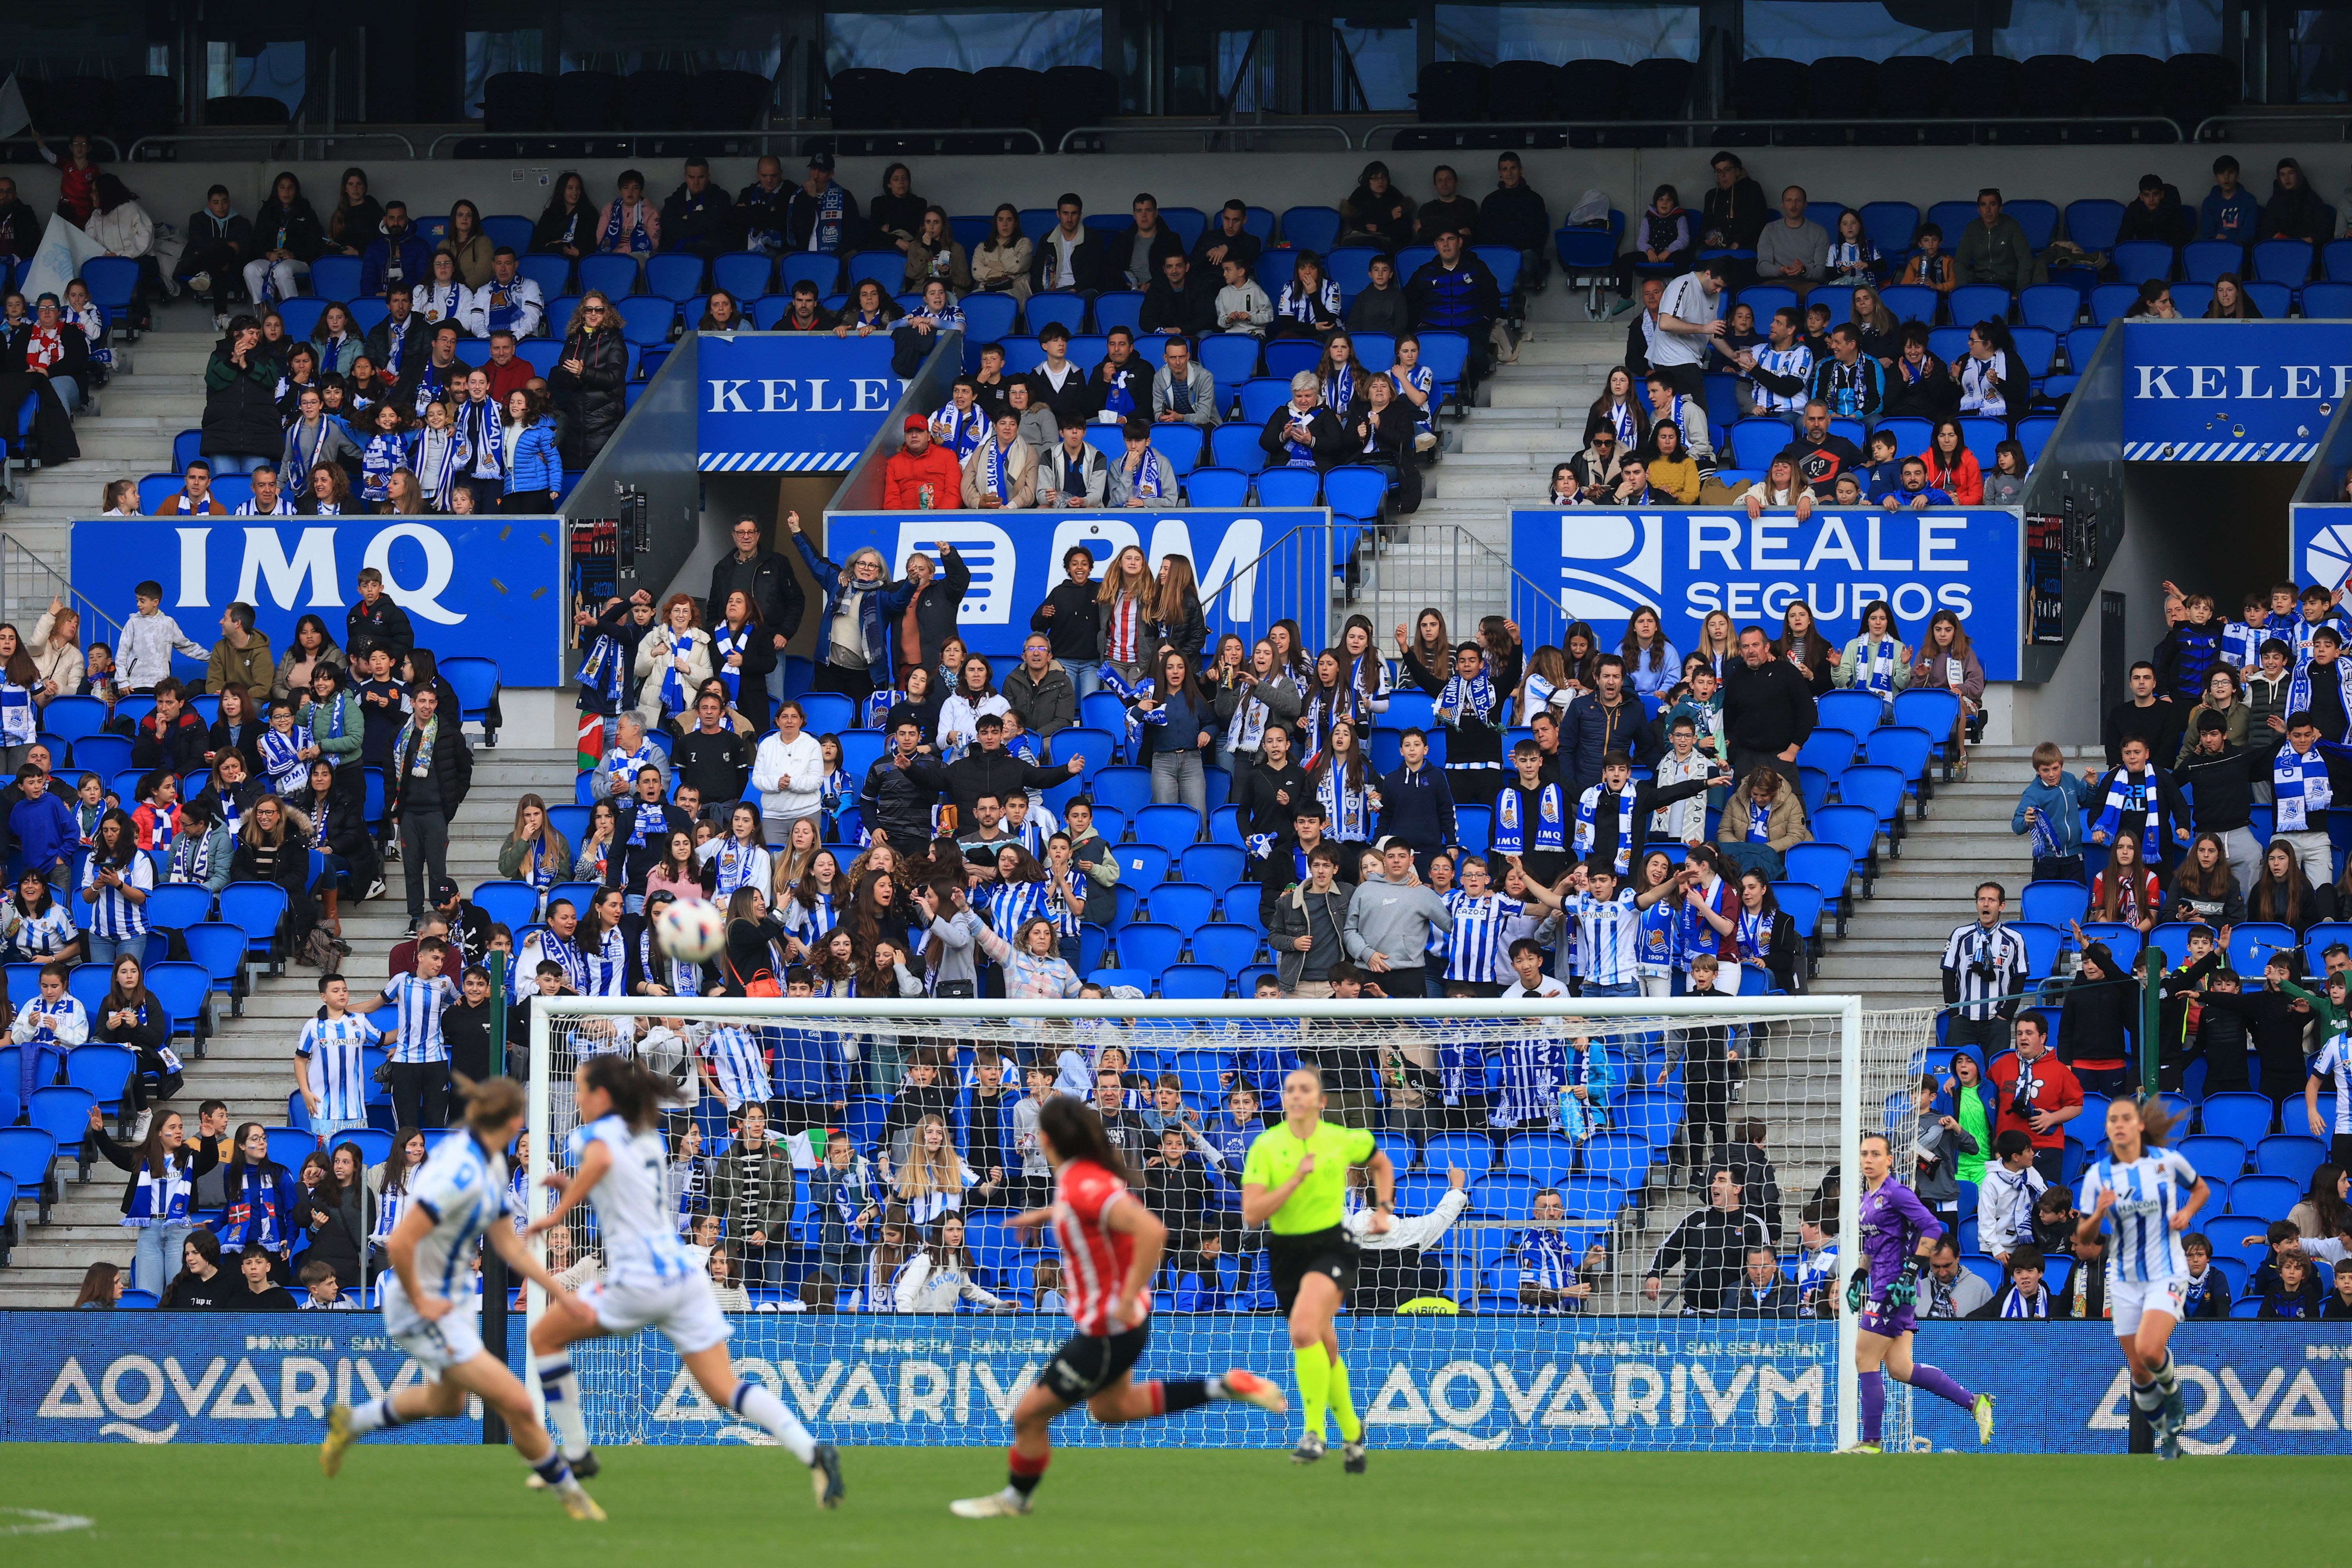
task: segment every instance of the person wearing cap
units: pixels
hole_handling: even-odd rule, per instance
[[[807,177],[787,204],[783,216],[783,240],[785,250],[845,255],[858,248],[862,227],[858,204],[847,188],[835,182],[835,159],[832,153],[817,152],[809,157]]]
[[[887,459],[884,506],[886,510],[955,510],[962,500],[963,473],[953,454],[933,441],[927,417],[919,414],[908,414],[903,421],[903,449]]]
[[[481,963],[488,952],[492,922],[488,914],[476,904],[464,900],[457,881],[446,876],[433,884],[432,899],[435,910],[447,925],[447,939],[461,951],[463,965]]]

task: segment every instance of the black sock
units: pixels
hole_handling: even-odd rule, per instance
[[[547,1458],[532,1466],[536,1473],[550,1486],[558,1486],[571,1478],[569,1468],[559,1447],[552,1447]]]
[[[1163,1414],[1171,1415],[1201,1406],[1210,1402],[1206,1380],[1165,1380],[1161,1384]]]

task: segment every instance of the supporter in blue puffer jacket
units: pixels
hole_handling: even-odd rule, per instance
[[[508,448],[501,511],[535,514],[551,512],[562,480],[562,464],[556,440],[555,424],[540,396],[526,388],[518,388],[509,395],[502,431]]]

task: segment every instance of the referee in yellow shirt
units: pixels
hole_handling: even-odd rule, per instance
[[[1335,1329],[1335,1319],[1355,1280],[1359,1251],[1342,1226],[1348,1171],[1353,1164],[1367,1167],[1377,1200],[1370,1228],[1383,1233],[1392,1226],[1394,1169],[1369,1131],[1321,1121],[1325,1095],[1320,1072],[1304,1066],[1286,1076],[1282,1093],[1284,1121],[1252,1142],[1243,1170],[1243,1215],[1247,1226],[1266,1225],[1270,1282],[1287,1320],[1305,1419],[1305,1432],[1293,1456],[1294,1463],[1312,1463],[1326,1453],[1324,1426],[1327,1405],[1338,1419],[1346,1472],[1359,1475],[1366,1470],[1366,1450]]]

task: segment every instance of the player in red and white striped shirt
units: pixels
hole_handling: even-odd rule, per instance
[[[1129,1191],[1128,1173],[1094,1110],[1067,1096],[1047,1100],[1039,1115],[1039,1141],[1058,1178],[1054,1205],[1026,1212],[1009,1222],[1019,1229],[1052,1223],[1064,1261],[1065,1292],[1076,1332],[1057,1352],[1016,1407],[1006,1487],[995,1494],[954,1501],[950,1511],[966,1518],[1009,1517],[1031,1512],[1031,1496],[1050,1460],[1050,1423],[1082,1401],[1097,1422],[1114,1424],[1172,1415],[1219,1400],[1243,1401],[1278,1414],[1287,1406],[1279,1388],[1240,1368],[1208,1379],[1134,1382],[1131,1372],[1148,1342],[1151,1282],[1164,1253],[1166,1226]]]

